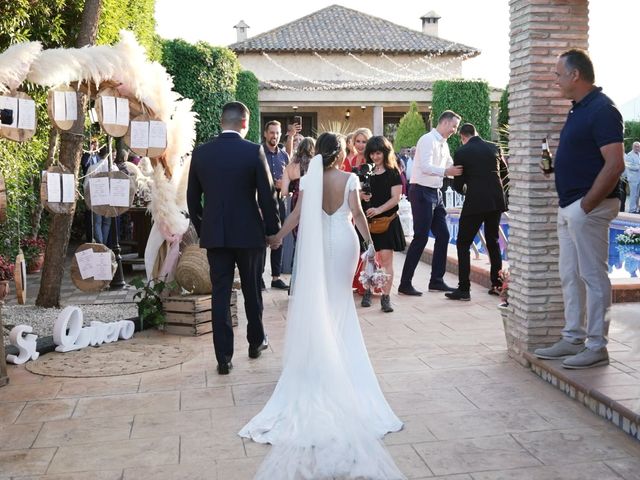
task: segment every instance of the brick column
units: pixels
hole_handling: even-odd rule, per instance
[[[588,0],[510,0],[510,80],[509,85],[510,137],[509,141],[511,181],[509,223],[509,256],[511,279],[509,286],[509,309],[502,313],[510,355],[523,363],[522,352],[553,343],[557,340],[564,325],[563,306],[558,270],[558,243],[556,229],[557,199],[553,179],[545,179],[539,171],[541,140],[548,136],[552,152],[557,146],[560,132],[570,105],[569,101],[560,97],[555,81],[555,66],[557,55],[570,47],[587,48],[588,36]]]

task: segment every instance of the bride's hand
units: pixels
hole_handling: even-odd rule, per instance
[[[280,235],[276,234],[271,236],[267,236],[267,241],[271,249],[274,250],[278,248],[282,245],[282,239],[278,236]]]

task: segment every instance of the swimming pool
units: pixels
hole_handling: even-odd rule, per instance
[[[632,221],[616,219],[612,222],[609,234],[609,277],[618,279],[623,278],[640,278],[640,245],[618,245],[616,236],[622,233],[626,227],[631,226],[640,227],[640,216],[637,221]],[[457,214],[449,214],[447,217],[447,225],[449,229],[450,237],[450,243],[455,245],[458,231],[458,224],[459,218]],[[507,217],[502,217],[501,226],[508,240],[509,235],[509,226],[507,222]],[[504,241],[500,239],[501,252],[504,260],[508,260],[508,250]],[[474,242],[480,252],[486,255],[486,250],[482,244],[478,235],[474,238]]]

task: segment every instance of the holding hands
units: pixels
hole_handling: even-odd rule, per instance
[[[269,247],[273,250],[279,248],[282,244],[282,238],[277,234],[269,236],[266,237],[266,241]]]

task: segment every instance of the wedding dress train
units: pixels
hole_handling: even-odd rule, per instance
[[[295,269],[296,281],[289,301],[282,373],[271,397],[263,409],[238,434],[260,443],[269,443],[273,445],[257,473],[255,479],[282,480],[349,478],[354,479],[405,479],[380,440],[386,433],[401,430],[402,423],[393,412],[382,394],[365,347],[352,295],[351,285],[359,253],[358,240],[352,224],[348,198],[349,192],[358,188],[357,176],[351,175],[345,185],[342,205],[330,215],[322,210],[322,158],[318,155],[312,159],[309,170],[301,180],[302,200]]]

